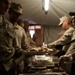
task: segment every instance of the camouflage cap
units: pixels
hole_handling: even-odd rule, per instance
[[[62,24],[64,21],[65,20],[68,18],[66,15],[62,17],[61,16],[59,26],[62,25]]]
[[[22,15],[23,14],[22,11],[22,6],[19,4],[12,2],[11,5],[10,9],[11,8],[16,12]]]

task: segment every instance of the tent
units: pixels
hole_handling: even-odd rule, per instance
[[[48,43],[53,41],[57,39],[58,39],[58,34],[61,30],[61,27],[58,27],[59,22],[59,18],[65,15],[69,16],[69,12],[74,12],[75,10],[75,0],[49,0],[49,9],[47,15],[43,9],[43,0],[12,0],[12,2],[19,3],[22,5],[23,9],[23,14],[20,18],[24,19],[22,20],[26,20],[31,24],[35,25],[39,25],[43,26],[43,31],[44,29],[43,33],[43,37],[44,35],[43,39],[45,43]]]
[[[56,25],[57,26],[59,22],[59,18],[65,15],[68,15],[69,12],[74,11],[75,11],[75,0],[49,0],[49,10],[47,14],[46,15],[43,9],[43,0],[12,0],[13,2],[20,3],[22,5],[23,9],[23,17],[21,18],[25,18],[24,19],[29,21],[30,23],[34,24],[47,25],[51,25],[55,26]]]

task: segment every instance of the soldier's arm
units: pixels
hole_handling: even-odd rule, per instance
[[[6,46],[1,44],[0,47],[0,52],[7,52],[9,49],[10,48]]]
[[[54,45],[64,44],[68,42],[68,40],[70,40],[73,32],[74,30],[74,28],[70,27],[72,28],[70,28],[67,30],[65,32],[62,37],[61,37],[57,40],[53,42],[48,44],[48,47],[50,47],[50,45],[56,46]]]
[[[23,35],[22,42],[22,46],[21,44],[22,48],[22,49],[26,50],[30,50],[32,48],[28,42],[27,36],[25,32],[25,30]]]

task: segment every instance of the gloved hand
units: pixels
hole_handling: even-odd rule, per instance
[[[72,57],[70,53],[69,55],[64,55],[59,58],[59,65],[63,64],[64,62],[68,62],[72,61]]]
[[[49,48],[55,48],[56,44],[51,43],[46,46]]]
[[[44,51],[48,51],[49,47],[48,49],[47,45],[43,45],[42,47],[41,45],[41,50]]]
[[[57,45],[55,45],[55,49],[62,50],[63,46],[64,45],[59,44]]]

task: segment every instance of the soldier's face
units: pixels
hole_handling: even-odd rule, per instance
[[[10,1],[8,0],[1,0],[0,3],[0,14],[5,14],[10,5]]]
[[[64,30],[68,29],[68,24],[67,23],[63,23],[62,26],[62,27]]]
[[[68,21],[70,20],[67,19],[63,22],[62,27],[64,30],[65,30],[69,28]]]
[[[19,14],[14,11],[10,11],[12,12],[8,15],[10,15],[10,19],[14,22],[16,22],[18,19],[20,15],[21,14]]]
[[[24,27],[24,23],[21,23],[21,27],[25,28]]]

